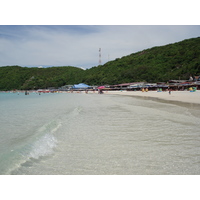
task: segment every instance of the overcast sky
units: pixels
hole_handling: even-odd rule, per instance
[[[0,66],[14,65],[25,66],[73,66],[85,68],[89,68],[94,66],[98,66],[99,62],[99,48],[101,48],[101,60],[102,64],[114,59],[122,57],[151,47],[165,45],[171,43],[182,41],[182,40],[200,36],[200,26],[184,25],[173,25],[171,26],[165,25],[98,25],[94,26],[90,25],[81,26],[75,25],[55,25],[25,26],[21,25],[17,26],[7,25],[0,25]]]

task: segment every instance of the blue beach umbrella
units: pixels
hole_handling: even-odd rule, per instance
[[[76,89],[85,89],[90,87],[92,87],[88,85],[83,83],[78,84],[73,85],[73,87],[71,88]]]

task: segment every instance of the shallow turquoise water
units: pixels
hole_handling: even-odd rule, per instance
[[[172,103],[164,101],[156,101],[149,99],[136,98],[123,96],[90,94],[44,94],[40,95],[33,93],[29,95],[20,94],[0,93],[0,138],[0,174],[200,174],[200,121],[199,106],[192,104]]]

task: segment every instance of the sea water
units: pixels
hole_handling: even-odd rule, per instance
[[[43,175],[47,174],[64,175],[117,174],[139,175],[158,174],[200,174],[200,105],[188,104],[155,100],[147,98],[139,98],[127,96],[99,94],[72,93],[41,94],[31,93],[25,96],[24,93],[0,93],[0,174],[30,174]]]

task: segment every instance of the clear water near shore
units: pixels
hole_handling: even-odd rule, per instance
[[[127,96],[88,94],[44,94],[40,95],[36,94],[25,95],[10,94],[0,93],[0,108],[1,112],[0,119],[0,164],[0,174],[130,174],[200,174],[200,106],[192,104],[174,103],[138,98]]]

